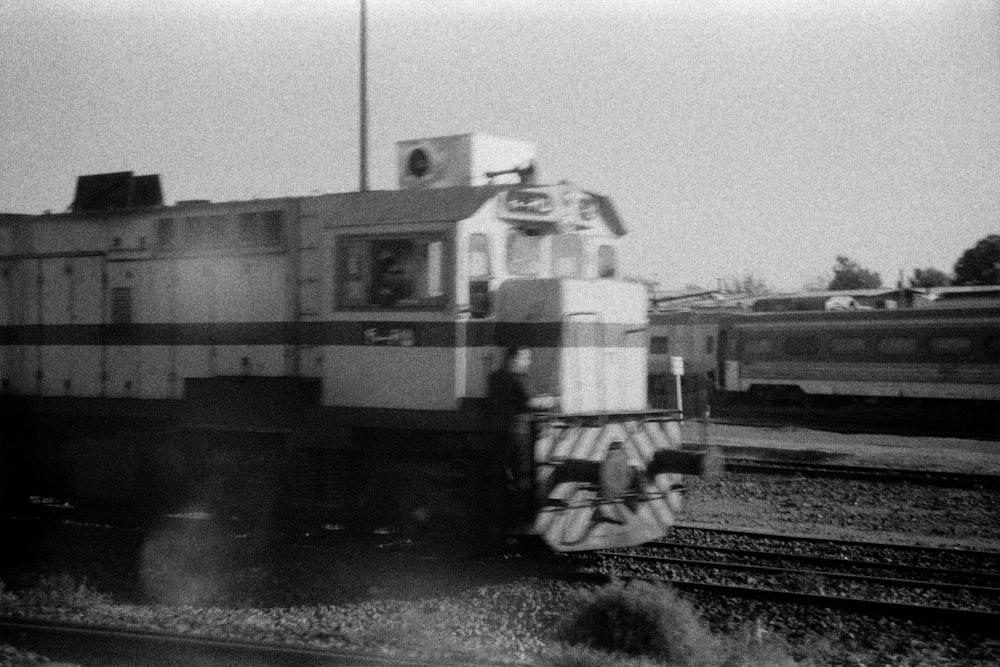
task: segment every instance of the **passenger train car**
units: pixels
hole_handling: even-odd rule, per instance
[[[5,503],[36,495],[156,508],[183,506],[277,522],[309,516],[320,522],[355,514],[378,522],[392,517],[450,515],[477,504],[485,492],[476,482],[495,442],[486,397],[487,378],[499,365],[504,346],[517,344],[533,350],[532,382],[560,399],[558,412],[538,417],[534,485],[537,513],[526,528],[560,551],[637,544],[664,534],[680,508],[682,472],[697,471],[700,462],[678,451],[677,414],[647,409],[646,299],[643,287],[618,277],[618,240],[626,231],[610,200],[566,183],[544,186],[532,183],[533,166],[503,167],[529,160],[524,144],[475,134],[399,143],[400,189],[245,201],[160,203],[158,179],[124,172],[80,178],[72,212],[5,216],[0,223],[0,367]]]
[[[944,405],[982,406],[982,413],[995,410],[1000,400],[1000,307],[936,309],[932,308],[772,313],[727,313],[667,312],[651,314],[650,386],[655,390],[670,385],[663,381],[668,355],[684,355],[688,372],[705,380],[722,399],[748,396],[767,402],[797,402],[809,397],[835,400],[860,399],[871,402],[942,401]]]

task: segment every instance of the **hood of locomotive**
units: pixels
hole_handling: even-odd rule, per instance
[[[534,494],[537,509],[531,527],[554,551],[581,551],[638,545],[662,537],[672,526],[681,507],[683,489],[681,473],[695,471],[699,462],[680,452],[680,434],[675,417],[648,408],[646,388],[647,338],[646,292],[643,285],[614,280],[524,279],[507,281],[497,292],[498,343],[528,346],[533,353],[529,376],[536,392],[557,395],[560,403],[557,412],[537,418],[534,445]]]
[[[496,296],[496,317],[499,328],[499,343],[524,345],[532,350],[532,362],[529,376],[536,392],[558,396],[560,413],[591,413],[642,410],[647,408],[646,375],[647,352],[646,341],[646,293],[643,285],[608,279],[518,279],[506,281],[498,290]]]

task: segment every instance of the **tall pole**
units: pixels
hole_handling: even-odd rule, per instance
[[[359,145],[360,155],[359,159],[360,173],[360,182],[359,189],[362,193],[368,190],[367,159],[367,70],[366,43],[366,0],[360,0],[360,112]]]

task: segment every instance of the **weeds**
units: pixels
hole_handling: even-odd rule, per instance
[[[634,582],[629,585],[613,584],[591,593],[582,594],[576,609],[558,629],[557,636],[563,642],[608,652],[653,658],[670,665],[681,667],[698,667],[718,664],[719,643],[688,603],[677,596],[672,589],[658,587],[642,582]]]
[[[57,575],[40,575],[36,585],[19,591],[13,598],[31,606],[56,606],[80,609],[106,603],[108,599],[106,595],[98,592],[90,586],[85,577],[78,582],[74,577],[66,574]],[[3,600],[7,601],[9,596],[4,593]]]
[[[787,644],[777,639],[749,632],[742,636],[718,638],[714,635],[688,602],[678,597],[672,589],[641,582],[627,584],[615,583],[591,593],[582,594],[573,611],[558,628],[557,637],[564,645],[543,657],[544,663],[550,667],[603,667],[612,665],[628,667],[796,667],[797,663],[789,656]]]

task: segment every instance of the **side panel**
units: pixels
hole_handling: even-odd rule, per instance
[[[0,325],[23,326],[37,324],[38,308],[37,260],[8,260],[0,263]],[[0,350],[0,372],[4,385],[3,390],[15,393],[30,393],[36,390],[36,376],[39,347],[34,345],[19,344],[15,345],[4,345]]]
[[[41,313],[41,322],[46,325],[66,325],[72,323],[72,264],[64,258],[45,258],[39,260],[40,273],[39,286]],[[56,396],[68,393],[74,373],[73,366],[74,357],[71,345],[58,345],[46,344],[40,346],[39,394],[47,396]]]
[[[216,291],[218,279],[212,258],[185,257],[177,260],[178,271],[177,296],[178,321],[194,325],[214,323],[216,316]],[[217,374],[216,347],[210,343],[200,341],[196,344],[184,344],[177,351],[177,370],[178,382],[184,378],[195,377],[209,377]]]
[[[334,405],[423,410],[452,410],[457,405],[454,391],[456,354],[455,348],[379,346],[327,346],[325,350],[327,374],[324,383],[323,405]]]
[[[149,306],[142,305],[145,295],[144,264],[132,261],[108,262],[108,298],[106,302],[105,321],[108,327],[109,341],[114,343],[116,333],[127,331],[124,327],[135,322],[142,311]],[[144,346],[125,344],[110,344],[106,346],[105,395],[114,398],[137,398],[142,395],[141,386]]]

